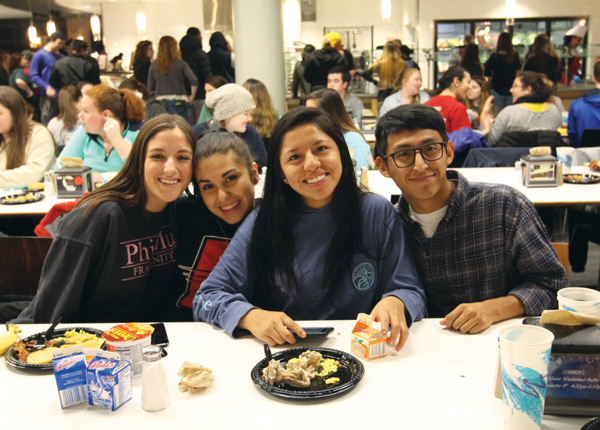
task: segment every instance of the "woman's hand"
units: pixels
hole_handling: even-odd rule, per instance
[[[271,346],[279,345],[287,343],[292,344],[296,344],[296,339],[290,329],[299,336],[303,338],[307,336],[302,328],[288,316],[282,312],[267,311],[260,309],[251,309],[239,322],[238,327],[249,331],[256,337]]]
[[[400,299],[394,296],[388,296],[378,302],[372,311],[370,315],[373,320],[381,323],[382,331],[386,332],[391,325],[391,332],[388,338],[388,346],[392,347],[395,345],[396,351],[400,351],[405,344],[407,340],[409,333],[405,315],[405,305]]]
[[[105,132],[106,137],[109,142],[113,142],[116,140],[121,138],[121,126],[119,122],[113,118],[108,117],[105,121],[103,128],[104,134]]]
[[[486,100],[480,113],[480,126],[482,134],[486,135],[490,133],[492,120],[494,119],[493,104],[494,96],[490,95]]]

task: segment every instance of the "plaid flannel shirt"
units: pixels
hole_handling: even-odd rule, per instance
[[[443,317],[461,303],[477,302],[512,295],[520,299],[524,306],[526,315],[538,315],[545,309],[556,308],[556,291],[568,285],[566,273],[556,255],[549,237],[532,203],[523,195],[509,186],[478,183],[470,183],[456,171],[448,170],[447,179],[457,181],[457,187],[448,204],[446,214],[440,222],[432,238],[426,239],[419,223],[410,218],[408,204],[403,197],[396,207],[403,221],[409,244],[426,292],[429,317]]]

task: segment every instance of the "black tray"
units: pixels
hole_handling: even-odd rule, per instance
[[[41,200],[46,196],[41,192],[27,191],[29,192],[23,192],[10,195],[0,198],[0,204],[7,205],[15,205],[33,203]],[[9,202],[5,200],[8,198],[14,198],[22,196],[27,194],[31,194],[34,198],[30,200],[21,202]]]
[[[269,359],[265,358],[258,362],[251,371],[251,377],[257,387],[274,396],[286,399],[299,400],[314,400],[327,399],[347,392],[353,389],[363,377],[364,373],[364,366],[357,358],[352,355],[342,351],[330,348],[316,347],[304,347],[300,348],[294,348],[279,352],[273,355],[273,359],[281,361],[282,365],[286,364],[288,360],[297,357],[307,350],[315,351],[321,353],[324,359],[329,358],[337,360],[343,367],[333,374],[328,375],[327,377],[339,377],[341,381],[330,388],[323,388],[316,384],[311,383],[311,387],[303,388],[293,387],[283,383],[270,386],[262,377],[262,372],[264,368],[268,366]]]
[[[33,364],[22,362],[14,355],[14,345],[5,353],[7,363],[15,368],[24,369],[44,371],[53,370],[53,366],[52,363],[40,364]],[[51,338],[52,339],[59,337],[63,337],[67,331],[75,330],[79,331],[80,330],[100,336],[103,334],[103,330],[86,327],[69,327],[65,328],[55,329]],[[35,339],[43,339],[44,331],[21,339],[24,343]],[[101,349],[106,349],[106,343],[104,343]]]
[[[600,182],[600,175],[590,174],[571,174],[569,175],[563,175],[563,179],[565,183],[578,184],[591,184]],[[582,180],[569,179],[569,177],[573,177],[574,176],[581,176]]]

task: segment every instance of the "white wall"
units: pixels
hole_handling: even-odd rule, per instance
[[[203,31],[203,14],[202,1],[196,0],[182,0],[172,1],[167,0],[152,2],[133,2],[129,3],[113,2],[102,3],[102,17],[104,41],[109,59],[121,52],[124,53],[123,65],[128,68],[131,53],[135,51],[135,46],[143,37],[153,42],[155,51],[157,50],[158,40],[165,35],[173,36],[178,42],[185,34],[188,27],[197,27]],[[137,10],[144,10],[146,17],[146,32],[142,35],[138,34],[135,17]],[[204,50],[209,51],[208,38],[203,37]]]

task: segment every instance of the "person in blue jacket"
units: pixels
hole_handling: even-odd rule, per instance
[[[293,320],[355,319],[358,313],[368,313],[386,329],[392,327],[388,342],[399,350],[406,344],[410,324],[426,316],[425,296],[404,237],[402,227],[391,203],[382,197],[361,191],[357,185],[350,156],[340,129],[329,115],[313,108],[299,107],[284,115],[274,129],[268,152],[267,172],[262,204],[245,219],[215,268],[201,286],[193,302],[194,319],[206,321],[235,336],[246,330],[270,345],[296,343],[292,331],[302,338],[306,332]]]

